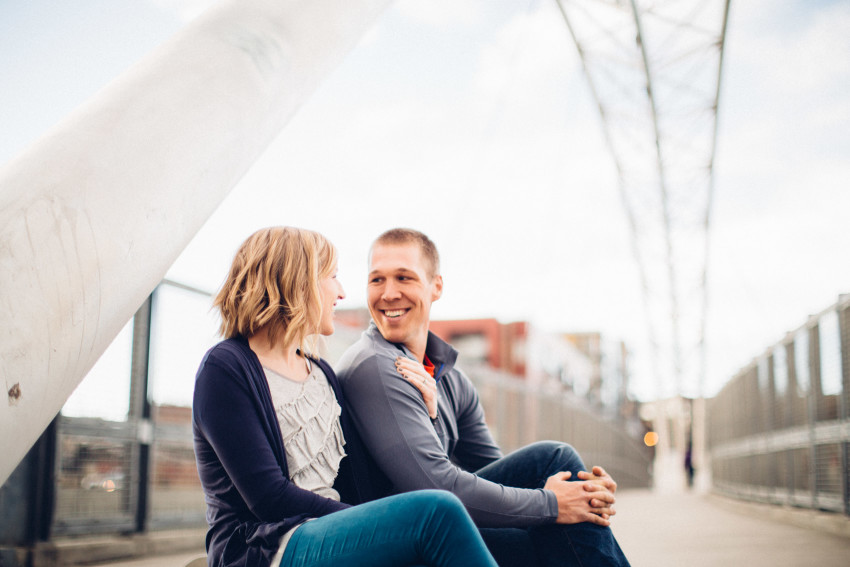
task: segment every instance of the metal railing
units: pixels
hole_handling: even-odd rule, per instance
[[[708,405],[708,421],[714,490],[737,498],[839,512],[850,515],[850,468],[847,463],[850,445],[850,295],[842,295],[837,303],[819,314],[754,360],[734,377]]]
[[[639,422],[613,416],[607,417],[594,410],[590,403],[557,387],[533,386],[519,378],[484,367],[472,367],[467,372],[479,392],[488,424],[497,442],[505,453],[538,440],[555,440],[569,443],[578,451],[587,466],[599,465],[604,467],[622,488],[650,487],[652,483],[652,450],[645,446],[642,440]]]

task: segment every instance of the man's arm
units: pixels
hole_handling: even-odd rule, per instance
[[[482,527],[528,526],[554,522],[558,515],[557,500],[552,492],[539,489],[522,489],[504,486],[487,481],[463,470],[451,462],[434,429],[419,391],[396,372],[394,355],[379,352],[365,357],[339,372],[346,399],[361,437],[375,461],[399,491],[433,488],[449,490],[460,498],[477,524]]]
[[[456,399],[456,419],[458,431],[457,440],[452,459],[467,471],[475,471],[497,460],[503,456],[502,452],[494,440],[485,420],[484,410],[480,403],[478,392],[465,374],[459,370],[455,369],[459,374],[461,388],[454,392]]]
[[[444,404],[450,404],[453,409],[453,415],[457,429],[455,443],[450,456],[452,461],[468,472],[474,472],[502,457],[502,451],[495,442],[486,423],[483,409],[480,404],[478,394],[470,380],[456,368],[458,379],[450,389],[451,401],[444,400]],[[438,417],[438,393],[437,382],[420,363],[406,356],[399,356],[396,361],[397,370],[411,384],[419,390],[432,421]]]
[[[614,515],[614,496],[616,484],[603,468],[596,466],[590,471],[579,471],[576,478],[583,482],[572,481],[570,472],[561,472],[547,479],[544,489],[552,491],[555,495],[558,503],[558,514],[557,523],[567,524],[587,522],[605,526],[610,525],[610,517]],[[457,380],[452,382],[452,394],[458,433],[455,447],[451,456],[452,461],[469,471],[476,471],[501,457],[501,451],[495,443],[487,426],[477,390],[465,374],[455,367]]]

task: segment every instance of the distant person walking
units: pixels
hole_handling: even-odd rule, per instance
[[[693,465],[692,444],[690,441],[685,454],[684,465],[686,473],[688,489],[693,488],[694,481],[695,469]]]
[[[337,379],[327,363],[311,354],[310,337],[334,332],[333,310],[345,293],[336,278],[336,251],[330,242],[316,232],[282,227],[260,230],[246,240],[235,255],[229,275],[213,303],[221,311],[223,340],[207,352],[197,373],[193,402],[193,428],[197,465],[206,500],[209,529],[206,540],[209,567],[384,566],[422,565],[452,567],[496,566],[460,500],[448,492],[431,490],[400,495],[350,507],[361,500],[360,490],[370,482],[359,440],[352,427]]]

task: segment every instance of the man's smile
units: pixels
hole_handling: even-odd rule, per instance
[[[392,319],[400,317],[406,313],[407,309],[394,309],[390,310],[382,310],[385,317]]]

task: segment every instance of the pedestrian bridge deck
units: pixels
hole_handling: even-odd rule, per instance
[[[634,567],[650,566],[655,567],[727,567],[746,566],[797,567],[813,565],[821,567],[850,565],[850,519],[842,515],[756,504],[744,503],[721,497],[682,492],[676,493],[660,493],[636,490],[618,493],[618,513],[614,519],[613,529],[623,549]]]
[[[744,503],[716,496],[682,492],[662,493],[645,490],[623,490],[618,493],[618,513],[614,519],[613,529],[623,549],[634,567],[762,567],[797,567],[813,565],[820,567],[845,567],[850,564],[850,519],[841,515]],[[153,557],[108,564],[112,567],[181,567],[198,554],[189,552],[177,555]]]

